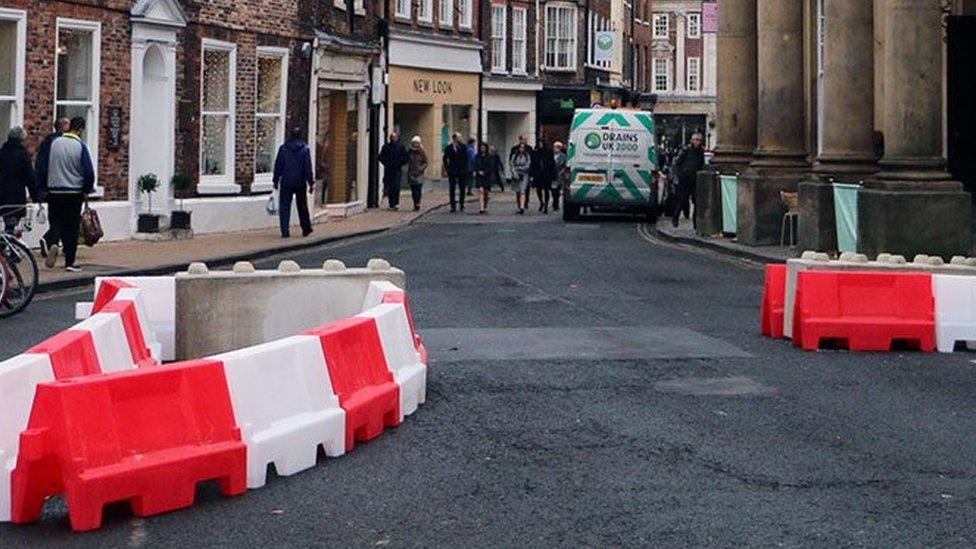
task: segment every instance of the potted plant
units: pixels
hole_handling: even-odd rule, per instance
[[[192,178],[182,173],[176,173],[171,179],[171,185],[179,200],[179,209],[171,212],[170,225],[172,229],[180,229],[187,230],[191,228],[191,212],[184,209],[183,202],[184,196],[191,191],[193,184]]]
[[[139,214],[137,225],[138,232],[145,233],[157,233],[159,230],[159,216],[152,214],[152,194],[158,190],[159,185],[159,181],[156,175],[152,173],[148,173],[141,176],[137,181],[137,187],[140,192],[148,195],[148,214]]]

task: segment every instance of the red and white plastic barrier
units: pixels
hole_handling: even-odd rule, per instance
[[[140,289],[112,282],[104,287],[108,293],[88,320],[32,349],[31,353],[0,363],[0,391],[13,396],[0,402],[0,456],[4,474],[0,482],[0,519],[22,523],[37,520],[45,498],[64,492],[73,529],[88,530],[100,527],[102,506],[113,501],[130,501],[134,515],[146,516],[192,505],[194,483],[217,477],[226,496],[264,485],[268,463],[273,463],[279,475],[290,475],[314,466],[319,444],[333,458],[397,425],[425,401],[427,367],[419,349],[424,349],[412,325],[405,293],[397,287],[380,287],[376,306],[359,314],[287,338],[199,360],[137,369],[154,363],[142,334],[151,334],[140,312]],[[70,383],[55,381],[70,376],[83,376]]]
[[[142,313],[140,317],[143,321],[143,333],[152,333],[157,341],[151,342],[158,345],[158,350],[153,353],[160,361],[170,361],[175,359],[175,326],[176,320],[175,301],[176,287],[175,276],[154,276],[152,277],[124,277],[96,278],[94,302],[81,302],[76,304],[76,319],[82,320],[99,311],[102,306],[120,295],[126,295],[126,289],[137,289],[141,291],[142,299]]]

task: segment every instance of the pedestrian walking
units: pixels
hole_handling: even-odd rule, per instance
[[[561,192],[565,185],[568,190],[569,171],[568,162],[568,157],[566,153],[564,144],[557,140],[554,144],[554,159],[555,177],[551,187],[552,191],[552,202],[554,211],[558,211],[560,206],[560,198]]]
[[[7,140],[0,149],[0,211],[2,211],[4,230],[9,233],[13,232],[20,221],[26,214],[26,209],[4,208],[6,206],[26,206],[28,197],[35,202],[40,202],[36,188],[34,172],[29,153],[23,143],[27,133],[20,127],[14,127],[9,131]]]
[[[396,131],[390,134],[389,141],[382,146],[378,159],[384,167],[383,188],[384,195],[388,198],[389,209],[397,211],[399,203],[401,187],[402,167],[408,163],[408,152],[400,140],[400,136]]]
[[[422,145],[421,138],[415,135],[411,140],[411,146],[408,152],[407,175],[415,211],[419,211],[420,209],[425,172],[428,166],[428,157],[426,152]]]
[[[478,148],[476,140],[473,138],[469,138],[467,142],[468,157],[469,167],[467,184],[467,196],[473,196],[474,180],[474,160],[478,153]]]
[[[50,156],[51,145],[55,139],[59,137],[68,131],[70,127],[70,119],[63,117],[56,120],[52,133],[46,136],[39,147],[35,159],[35,166],[34,170],[37,183],[37,190],[39,198],[43,200],[46,194],[47,174]]]
[[[518,141],[510,150],[508,159],[510,167],[513,163],[513,158],[517,151],[522,147],[529,152],[530,158],[533,150],[532,146],[528,142],[528,138],[526,134],[519,134]],[[525,209],[528,209],[529,200],[529,196],[526,192],[524,197]],[[514,173],[512,173],[513,185],[514,187],[516,185],[515,180],[516,178]]]
[[[532,176],[532,186],[535,188],[537,196],[540,202],[539,211],[544,214],[548,214],[551,187],[556,176],[553,151],[549,149],[544,139],[539,139],[536,147],[532,156],[531,174]]]
[[[678,153],[674,160],[671,172],[673,177],[677,177],[676,187],[677,191],[677,202],[672,217],[672,223],[675,228],[679,225],[679,219],[683,211],[686,220],[691,214],[690,209],[696,198],[697,173],[705,167],[704,156],[704,151],[701,134],[696,133],[691,136],[691,142]]]
[[[528,205],[528,198],[530,183],[530,172],[532,165],[532,152],[530,147],[526,143],[520,142],[510,156],[510,168],[513,178],[512,185],[515,189],[517,204],[516,214],[523,215]]]
[[[479,148],[479,152],[474,161],[475,185],[479,193],[480,214],[486,214],[491,188],[494,184],[502,179],[503,165],[496,151],[487,144],[483,142]]]
[[[86,196],[94,190],[95,175],[89,150],[82,138],[86,125],[86,120],[80,116],[70,119],[69,130],[51,141],[47,166],[43,174],[43,187],[47,189],[49,229],[40,240],[41,255],[45,258],[45,264],[49,269],[54,267],[62,247],[65,259],[65,271],[78,272],[82,270],[75,264],[82,204]]]
[[[449,191],[450,211],[455,213],[459,202],[461,212],[465,210],[466,181],[469,176],[469,159],[467,146],[461,142],[460,134],[454,132],[451,142],[444,148],[442,161],[444,169],[449,179]]]
[[[302,232],[302,237],[306,237],[313,232],[308,207],[308,196],[314,192],[314,179],[312,170],[310,150],[305,140],[301,129],[296,128],[291,131],[289,140],[278,149],[273,176],[273,186],[279,193],[279,205],[278,209],[281,238],[290,238],[290,224],[291,206],[294,198]]]

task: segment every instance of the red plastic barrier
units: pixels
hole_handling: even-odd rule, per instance
[[[384,353],[375,320],[371,318],[353,317],[303,332],[320,338],[332,387],[339,399],[340,405],[346,412],[346,451],[352,451],[356,441],[365,442],[380,435],[385,427],[393,427],[399,424],[399,389],[387,367]]]
[[[787,269],[785,264],[768,264],[765,268],[764,290],[761,307],[761,334],[768,337],[783,338],[783,328]]]
[[[155,365],[156,362],[146,344],[138,316],[138,312],[135,303],[131,301],[111,301],[99,312],[110,313],[118,313],[122,320],[134,364],[140,367]]]
[[[74,531],[94,530],[100,526],[104,504],[129,500],[135,516],[147,516],[193,505],[196,483],[218,478],[222,492],[228,496],[245,492],[246,450],[236,426],[222,364],[217,361],[194,361],[153,368],[132,370],[39,385],[27,429],[21,435],[17,465],[12,474],[12,522],[21,523],[37,521],[45,498],[63,492]]]
[[[101,312],[104,307],[114,300],[119,291],[124,288],[133,288],[134,286],[122,280],[116,279],[105,279],[99,285],[98,290],[93,303],[92,310],[92,314]]]
[[[921,273],[894,273],[827,271],[802,271],[798,275],[794,331],[794,344],[806,350],[816,350],[825,339],[843,341],[851,351],[888,351],[896,340],[915,344],[921,351],[932,352],[935,348],[934,301],[930,275]]]
[[[55,378],[59,380],[101,373],[101,369],[91,333],[84,330],[66,330],[55,335],[29,349],[25,353],[49,355]]]
[[[414,340],[414,345],[420,356],[421,361],[424,365],[428,363],[428,353],[419,336],[415,328],[414,322],[411,309],[410,304],[405,292],[401,290],[396,292],[391,291],[383,293],[381,303],[398,303],[403,305],[406,312],[409,327]]]

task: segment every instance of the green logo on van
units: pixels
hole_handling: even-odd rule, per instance
[[[600,136],[597,132],[592,132],[585,135],[584,142],[587,148],[592,149],[597,149],[601,146],[602,140]]]

